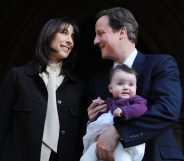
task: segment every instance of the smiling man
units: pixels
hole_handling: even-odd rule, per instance
[[[97,16],[97,20],[95,26],[96,35],[94,40],[94,44],[100,47],[102,59],[108,59],[112,60],[112,65],[105,69],[104,69],[91,79],[89,91],[90,100],[100,97],[105,100],[110,94],[107,88],[108,80],[108,76],[111,68],[112,68],[118,64],[125,64],[130,67],[135,69],[137,73],[137,94],[147,99],[148,103],[148,109],[144,116],[127,122],[114,118],[115,123],[111,126],[98,137],[96,147],[96,152],[99,159],[107,161],[114,161],[113,152],[119,140],[125,149],[126,148],[144,143],[146,143],[145,155],[144,156],[143,161],[161,161],[168,160],[172,161],[176,160],[180,161],[184,159],[181,149],[177,144],[173,132],[173,126],[180,116],[180,113],[182,98],[180,79],[180,75],[176,61],[172,56],[164,54],[157,54],[153,55],[149,54],[145,55],[136,49],[138,30],[138,24],[130,11],[124,8],[118,7],[113,8],[101,11]],[[95,118],[100,111],[103,111],[108,107],[102,100],[100,105],[93,102],[89,105],[88,112],[90,122]]]

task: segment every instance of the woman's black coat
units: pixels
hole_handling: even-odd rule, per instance
[[[0,92],[0,161],[39,161],[41,148],[43,131],[47,105],[47,100],[48,96],[46,87],[42,79],[39,75],[40,68],[37,62],[33,61],[25,66],[21,67],[12,68],[5,78],[4,82],[1,87]],[[58,88],[56,92],[56,97],[59,116],[60,122],[60,135],[58,148],[58,152],[62,161],[78,161],[82,151],[82,132],[84,128],[83,126],[82,120],[84,120],[83,114],[84,88],[84,84],[76,78],[73,77],[68,73],[66,71],[64,81]]]

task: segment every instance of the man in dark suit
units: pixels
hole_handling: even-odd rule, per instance
[[[96,152],[99,158],[106,161],[114,161],[112,153],[119,140],[125,148],[137,145],[142,143],[146,143],[145,155],[142,161],[160,161],[167,160],[171,161],[178,160],[184,160],[184,158],[181,150],[178,146],[175,139],[172,128],[174,124],[179,118],[182,98],[179,70],[176,62],[173,57],[165,54],[155,55],[144,55],[135,48],[137,41],[138,29],[138,25],[134,17],[131,12],[124,8],[118,7],[101,11],[97,16],[97,20],[95,26],[96,35],[94,40],[94,44],[99,45],[101,52],[102,59],[109,59],[113,61],[112,66],[98,73],[90,82],[89,92],[91,100],[100,96],[104,100],[95,101],[92,102],[88,109],[89,121],[92,121],[101,111],[105,111],[107,106],[103,102],[110,94],[108,91],[108,78],[110,69],[117,64],[121,64],[123,63],[135,69],[138,74],[137,94],[147,99],[148,103],[148,109],[144,116],[127,122],[117,118],[115,121],[114,125],[100,135],[97,140],[97,148]]]

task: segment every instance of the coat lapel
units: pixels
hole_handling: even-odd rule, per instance
[[[36,89],[38,90],[41,97],[40,98],[42,104],[47,104],[48,93],[47,92],[47,88],[43,80],[39,75],[39,74],[41,71],[41,67],[37,61],[35,60],[34,60],[30,62],[25,66],[24,70],[25,74],[26,75],[31,78],[31,79],[34,83],[35,87],[36,85],[37,87]]]

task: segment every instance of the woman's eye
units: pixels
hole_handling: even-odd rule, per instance
[[[67,32],[65,31],[63,31],[63,34],[67,35]]]
[[[67,30],[62,30],[59,32],[65,35],[67,35],[68,31],[67,33]]]

